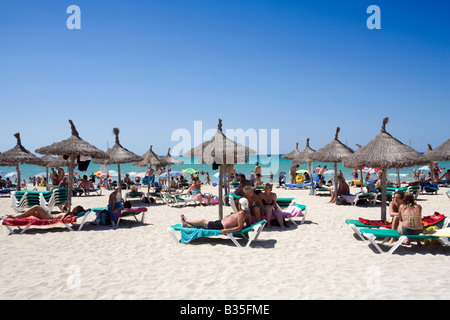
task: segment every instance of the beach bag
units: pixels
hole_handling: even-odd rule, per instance
[[[106,226],[107,225],[111,225],[111,221],[108,210],[103,210],[97,214],[97,218],[99,222],[99,224]]]

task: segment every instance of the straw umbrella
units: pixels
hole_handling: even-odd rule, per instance
[[[283,155],[281,158],[289,160],[293,160],[300,155],[300,151],[298,149],[298,144],[299,144],[297,141],[295,149],[292,151]]]
[[[313,169],[312,165],[313,163],[314,162],[310,161],[310,157],[315,151],[315,150],[311,148],[309,144],[310,138],[307,138],[306,146],[304,150],[297,155],[291,162],[292,165],[300,164],[304,163],[308,163],[308,168],[309,174],[312,180]],[[312,196],[314,193],[314,186],[312,183],[310,193]]]
[[[17,143],[15,147],[1,154],[0,155],[0,163],[11,165],[15,165],[16,167],[17,175],[18,179],[17,190],[20,190],[21,186],[21,175],[19,165],[22,164],[29,164],[43,166],[44,164],[40,158],[33,154],[22,146],[21,142],[20,133],[13,134],[17,138]]]
[[[338,135],[341,128],[337,127],[334,140],[322,148],[318,150],[310,155],[310,160],[315,161],[330,162],[334,162],[334,187],[335,203],[337,203],[338,196],[337,195],[337,182],[337,163],[341,162],[353,153],[354,151],[340,141],[339,142]]]
[[[182,164],[183,162],[182,160],[171,156],[170,152],[170,148],[169,147],[167,154],[163,159],[166,163],[172,165],[172,164],[179,165],[177,164]]]
[[[450,139],[449,139],[443,143],[428,153],[427,152],[426,158],[430,161],[450,161]]]
[[[36,150],[37,153],[44,154],[48,154],[65,156],[69,157],[69,178],[68,201],[71,201],[73,186],[73,176],[75,164],[78,156],[84,156],[93,157],[99,159],[109,159],[108,155],[94,146],[81,139],[77,130],[72,120],[68,120],[71,126],[72,135],[67,139],[60,142],[53,143],[52,145],[40,148]]]
[[[167,164],[168,168],[167,169],[167,179],[170,185],[170,179],[171,165],[174,164],[180,164],[184,162],[182,160],[171,156],[170,152],[170,148],[169,147],[167,154],[163,159]]]
[[[142,160],[138,162],[133,163],[133,166],[147,167],[148,165],[151,168],[156,167],[154,168],[158,169],[167,165],[167,162],[162,158],[153,152],[152,148],[152,144],[149,150],[143,155],[142,156]],[[148,193],[150,189],[150,180],[148,180]],[[150,176],[147,177],[150,179]]]
[[[119,137],[120,132],[119,128],[113,128],[113,132],[115,136],[115,142],[114,146],[108,149],[105,153],[110,157],[107,159],[100,159],[94,158],[92,163],[101,164],[117,164],[118,168],[118,182],[120,185],[121,179],[121,173],[120,164],[129,163],[144,160],[139,156],[125,148],[120,144]]]
[[[231,169],[235,163],[245,163],[249,160],[246,154],[256,154],[256,151],[253,150],[229,139],[222,133],[222,119],[219,119],[218,127],[214,136],[209,140],[195,147],[184,154],[187,157],[198,157],[198,162],[215,166],[218,165],[220,170],[219,185],[219,218],[223,219],[223,180],[225,171]]]
[[[433,161],[450,161],[450,139],[449,139],[443,143],[434,149],[435,150],[430,150],[432,146],[428,145],[429,149],[424,155],[428,160],[430,163],[430,170],[432,170],[433,170]],[[431,172],[432,182],[433,180],[433,175],[432,171]]]
[[[387,173],[387,169],[394,168],[410,167],[415,165],[419,165],[428,163],[428,160],[415,150],[399,141],[388,133],[385,128],[389,118],[387,116],[383,121],[381,132],[371,141],[366,145],[357,150],[355,153],[343,161],[345,167],[353,168],[366,166],[369,167],[379,167],[383,170],[382,179],[382,194],[381,217],[382,221],[386,219],[386,203],[387,197],[386,193]]]

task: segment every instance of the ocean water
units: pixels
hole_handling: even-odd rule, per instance
[[[245,164],[235,164],[237,172],[242,172],[248,178],[255,167],[255,163],[257,160],[262,168],[263,182],[269,182],[269,175],[271,171],[274,176],[274,182],[278,183],[278,176],[280,172],[285,172],[288,178],[291,165],[290,160],[282,159],[280,154],[271,156],[249,156],[249,162]],[[200,171],[209,172],[212,184],[219,181],[213,176],[219,170],[212,170],[212,166],[204,164],[197,164],[196,158],[178,157],[183,160],[183,164],[170,166],[172,171],[179,171],[189,168],[193,168]],[[23,164],[20,167],[22,180],[30,178],[45,171],[45,167]],[[413,181],[413,169],[417,169],[423,166],[414,166],[416,167],[400,168],[400,177],[402,181]],[[121,164],[121,171],[122,175],[132,172],[145,172],[147,168],[134,166],[131,163],[127,164]],[[325,180],[331,180],[334,175],[334,163],[313,162],[313,170],[320,164],[322,167],[326,164],[329,171],[325,172]],[[353,169],[344,167],[341,162],[337,164],[338,172],[340,169],[345,177],[348,181],[353,179],[352,173]],[[100,165],[91,163],[86,172],[79,172],[76,167],[75,172],[81,175],[85,174],[89,176],[93,173],[100,170]],[[16,167],[0,167],[2,177],[8,173],[16,171]],[[397,173],[396,169],[388,169],[388,180],[397,180]],[[445,162],[438,162],[439,166],[444,172],[450,168],[450,161]],[[117,171],[117,165],[110,165],[108,169]],[[300,169],[308,169],[308,164],[301,164]],[[206,173],[199,176],[203,182],[206,177]],[[67,171],[67,167],[62,168]],[[113,180],[118,178],[113,176]],[[10,180],[14,181],[14,177]]]

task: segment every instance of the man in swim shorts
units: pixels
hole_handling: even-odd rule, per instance
[[[240,202],[242,210],[240,210],[225,217],[221,220],[213,221],[208,221],[204,219],[196,221],[188,221],[182,213],[181,218],[181,222],[183,227],[201,228],[205,229],[216,230],[220,230],[222,234],[226,234],[232,232],[236,232],[242,230],[246,224],[247,227],[251,225],[250,218],[250,214],[248,210],[248,200],[242,197]]]

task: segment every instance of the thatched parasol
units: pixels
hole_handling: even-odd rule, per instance
[[[330,162],[334,162],[334,183],[335,203],[337,203],[338,196],[337,195],[337,182],[338,184],[337,177],[337,163],[341,162],[353,153],[354,151],[343,143],[339,141],[338,136],[341,128],[337,127],[335,135],[335,139],[325,146],[310,155],[310,160],[315,161]]]
[[[104,152],[80,138],[79,134],[72,120],[68,120],[71,126],[72,135],[67,139],[60,142],[53,143],[52,145],[40,148],[36,150],[37,153],[44,154],[67,156],[69,157],[69,180],[68,201],[70,201],[72,196],[73,184],[73,174],[76,160],[78,156],[89,156],[93,158],[102,159],[107,159],[110,157]]]
[[[120,164],[134,162],[144,160],[139,156],[125,148],[120,144],[119,137],[120,130],[117,128],[113,128],[113,132],[115,136],[115,142],[114,146],[108,149],[106,153],[109,157],[109,159],[100,159],[94,158],[92,163],[103,164],[117,164],[118,168],[118,182],[120,183],[121,179],[121,175]]]
[[[298,147],[299,143],[297,142],[294,150],[281,156],[281,158],[289,160],[293,160],[300,155],[300,150],[299,152]],[[304,163],[308,161],[303,162]]]
[[[309,144],[310,138],[307,138],[306,146],[304,150],[297,155],[291,162],[292,165],[300,164],[304,163],[308,163],[308,169],[311,180],[312,178],[313,172],[312,161],[310,161],[310,157],[315,151],[315,150],[311,148]],[[314,193],[314,185],[312,182],[311,185],[310,194],[313,195]],[[298,151],[297,147],[296,150]],[[297,146],[298,148],[298,143]]]
[[[292,165],[301,164],[305,163],[310,162],[310,156],[315,152],[317,152],[315,150],[311,148],[309,144],[310,138],[307,138],[306,146],[304,150],[303,151],[298,153],[298,154],[291,162]]]
[[[366,145],[357,150],[354,154],[343,161],[344,166],[349,168],[368,167],[379,167],[383,170],[382,179],[382,194],[381,217],[382,221],[386,219],[386,202],[387,198],[386,193],[387,169],[394,168],[410,167],[415,165],[419,165],[428,163],[428,160],[415,150],[399,141],[388,133],[385,128],[389,118],[387,116],[383,121],[381,132],[371,141]]]
[[[63,158],[65,157],[61,155],[56,158],[54,158],[50,156],[48,156],[52,158],[52,160],[48,159],[46,163],[47,166],[50,167],[57,167],[55,168],[62,167],[69,167],[70,163],[70,161]],[[77,163],[77,160],[76,159],[74,165],[78,164]],[[44,157],[48,157],[46,156],[45,156],[41,158],[44,159]]]
[[[426,158],[430,161],[450,161],[450,139],[449,139],[431,151],[426,153]]]
[[[154,153],[152,149],[152,145],[151,145],[149,150],[143,155],[141,156],[142,160],[137,162],[133,163],[133,166],[138,166],[145,167],[149,165],[158,169],[167,165],[167,164],[163,159],[163,158]]]
[[[167,154],[163,159],[167,164],[176,164],[174,165],[182,164],[183,162],[182,160],[171,156],[170,152],[170,148],[169,147]]]
[[[0,155],[0,163],[10,165],[15,165],[17,173],[18,178],[17,189],[20,190],[21,182],[21,177],[19,165],[22,164],[29,164],[43,166],[44,164],[40,158],[33,154],[22,146],[21,142],[20,133],[13,134],[17,138],[17,143],[15,147],[1,154]]]
[[[249,160],[246,154],[256,154],[256,151],[252,150],[252,149],[227,138],[222,131],[222,120],[219,118],[218,128],[213,138],[195,147],[184,154],[187,157],[198,157],[198,162],[211,165],[219,165],[220,169],[219,184],[219,218],[223,219],[223,180],[225,175],[224,173],[236,163],[245,163]]]

